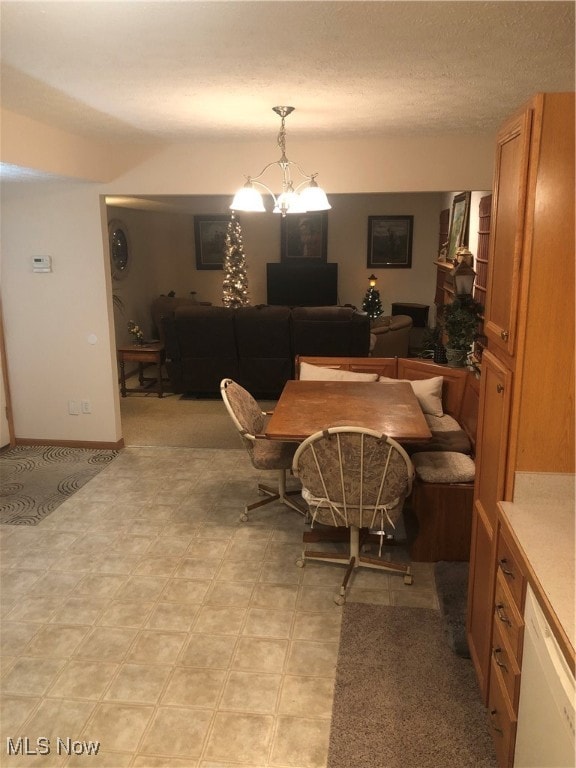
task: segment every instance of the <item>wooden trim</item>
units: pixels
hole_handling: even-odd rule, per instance
[[[397,370],[398,358],[394,357],[390,358],[370,357],[365,358],[359,357],[322,357],[296,356],[295,365],[295,378],[299,378],[300,363],[305,362],[309,364],[329,368],[366,373],[375,373],[381,376],[386,376],[392,378],[397,378]]]
[[[15,445],[28,446],[51,446],[58,447],[81,448],[108,450],[120,450],[125,447],[123,438],[115,442],[78,441],[41,439],[29,438],[15,438]]]
[[[6,402],[6,413],[8,425],[9,446],[12,447],[15,445],[15,437],[11,396],[8,367],[8,362],[6,353],[3,320],[2,304],[0,299],[0,354],[3,380]]]

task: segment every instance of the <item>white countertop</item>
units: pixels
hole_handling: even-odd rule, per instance
[[[573,650],[576,646],[575,605],[575,478],[574,474],[531,473],[517,472],[515,480],[514,502],[501,502],[501,506],[540,584],[571,644]]]

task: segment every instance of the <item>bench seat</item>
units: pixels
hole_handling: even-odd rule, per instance
[[[464,453],[453,451],[423,451],[413,454],[412,461],[417,477],[424,482],[449,484],[458,483],[469,483],[474,481],[475,475],[475,464],[472,458]]]
[[[380,377],[404,379],[415,381],[443,376],[442,403],[443,415],[424,413],[433,437],[424,443],[404,445],[411,457],[416,473],[412,494],[405,507],[404,513],[410,557],[415,562],[456,561],[467,561],[470,554],[474,483],[474,453],[479,400],[479,380],[467,369],[456,369],[413,358],[315,358],[305,357],[296,361],[297,376],[300,362],[343,370],[376,374]]]

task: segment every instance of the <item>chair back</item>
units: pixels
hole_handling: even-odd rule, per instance
[[[256,401],[248,391],[231,379],[223,379],[220,384],[220,390],[223,401],[230,416],[246,448],[252,456],[254,448],[255,436],[262,433],[266,417]]]
[[[331,427],[314,434],[305,440],[296,451],[293,462],[293,471],[301,480],[303,487],[302,495],[310,506],[313,520],[327,525],[366,528],[383,527],[386,521],[393,526],[400,515],[404,501],[411,491],[414,472],[413,466],[407,453],[395,440],[376,431],[354,426]]]

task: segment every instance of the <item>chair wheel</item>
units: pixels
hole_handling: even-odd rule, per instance
[[[303,568],[305,565],[305,561],[304,559],[300,557],[295,562],[296,566],[299,568]]]
[[[404,584],[407,585],[412,585],[413,583],[413,576],[410,574],[406,574],[404,577]]]
[[[334,600],[335,604],[340,606],[344,605],[346,601],[346,597],[344,595],[338,594],[334,596]]]
[[[240,522],[246,522],[249,520],[248,516],[246,512],[243,512],[239,518]]]

